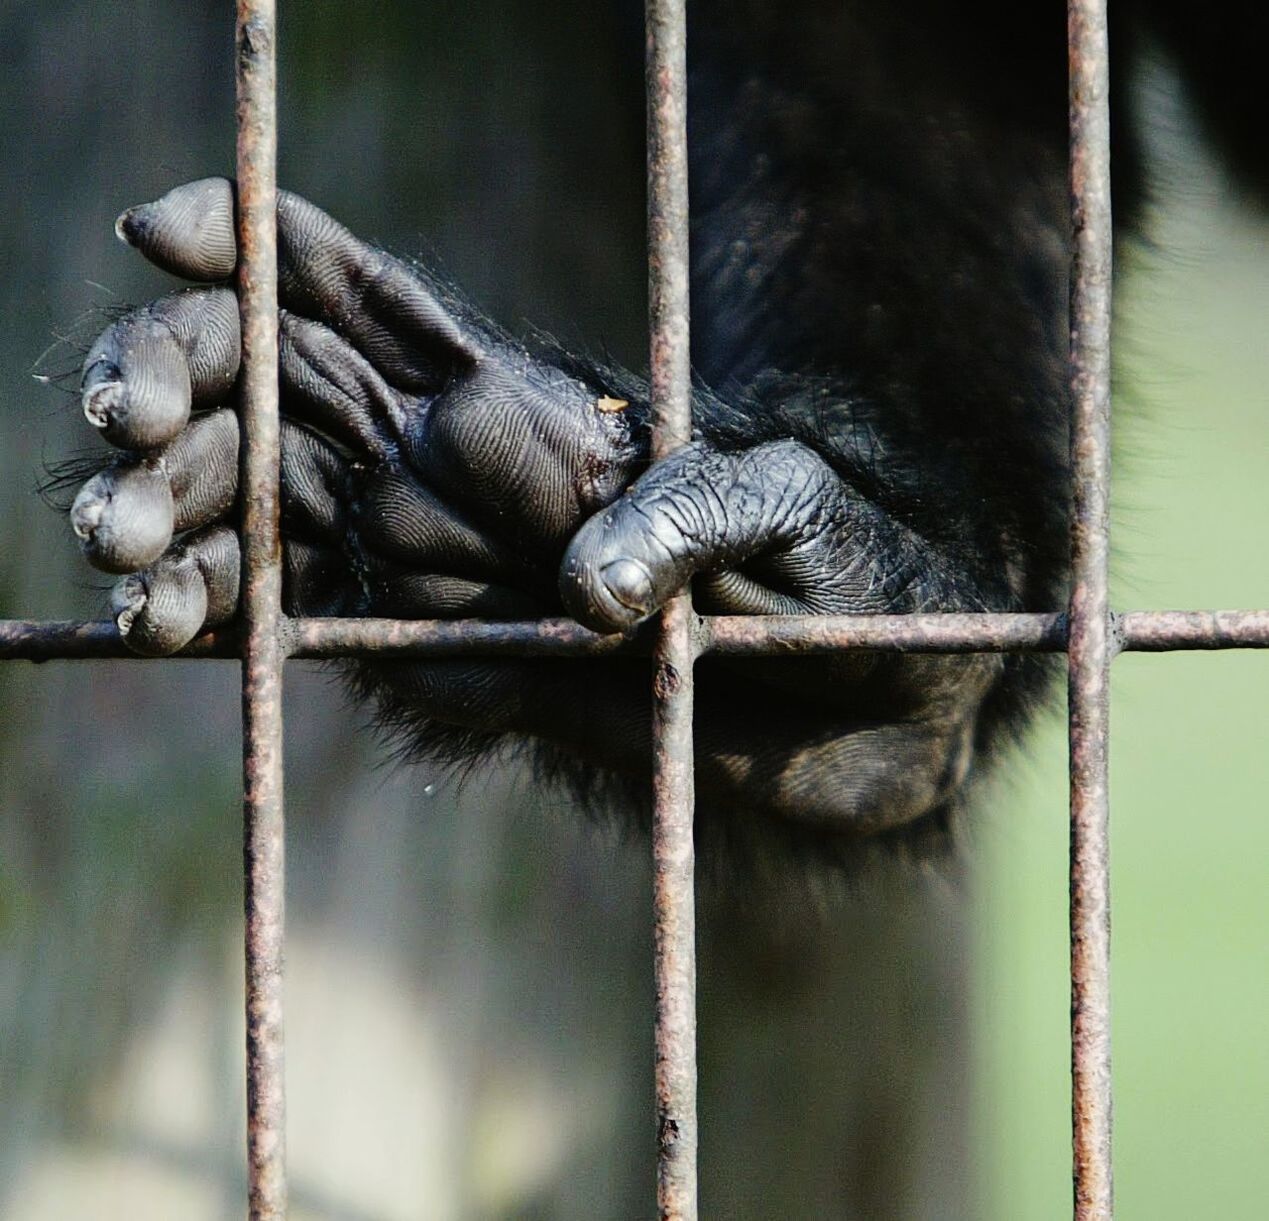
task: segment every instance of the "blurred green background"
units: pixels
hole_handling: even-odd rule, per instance
[[[1263,1036],[1269,1007],[1269,655],[1247,653],[1122,656],[1114,667],[1112,696],[1112,914],[1117,1215],[1126,1218],[1258,1218],[1269,1208],[1269,1048]],[[1127,251],[1118,297],[1114,600],[1118,608],[1269,606],[1269,341],[1269,231],[1197,146],[1164,76],[1150,81],[1156,113],[1153,158],[1158,182],[1148,244]],[[974,1017],[982,1216],[1028,1221],[1069,1216],[1067,1011],[1065,761],[1063,726],[1055,722],[1037,736],[997,806],[988,801],[977,900]]]
[[[326,677],[297,665],[288,672],[290,1158],[296,1218],[618,1217],[647,1215],[650,1196],[650,957],[644,855],[505,768],[456,791],[425,769],[396,769]],[[228,664],[0,667],[0,1218],[215,1218],[242,1215],[237,673]],[[882,876],[823,918],[790,901],[780,916],[707,897],[702,916],[702,1185],[705,1216],[1037,1219],[1069,1216],[1064,738],[1055,712],[985,796],[966,877]],[[639,14],[570,0],[522,11],[481,1],[465,5],[283,5],[282,178],[370,237],[437,262],[503,323],[531,322],[638,366],[644,362]],[[1116,664],[1113,751],[1117,1193],[1123,1218],[1260,1218],[1269,1195],[1269,1124],[1266,686],[1268,658],[1250,654],[1124,657]],[[104,585],[78,563],[65,526],[33,493],[42,465],[89,443],[72,401],[28,376],[68,369],[105,308],[163,291],[166,283],[113,241],[110,222],[121,207],[232,164],[229,5],[56,1],[38,7],[1,6],[0,263],[0,616],[98,615]],[[1269,518],[1269,232],[1199,151],[1164,70],[1153,74],[1154,241],[1127,252],[1121,281],[1115,535],[1118,606],[1269,606],[1263,523]]]

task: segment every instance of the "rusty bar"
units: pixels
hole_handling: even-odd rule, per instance
[[[589,657],[625,652],[651,653],[649,624],[630,636],[596,634],[569,618],[526,621],[438,620],[409,621],[381,619],[292,619],[286,624],[289,656],[310,658],[382,653],[430,657],[488,655]]]
[[[925,653],[1063,652],[1067,647],[1067,615],[1048,613],[939,613],[904,615],[744,617],[739,615],[702,618],[700,654],[714,656],[759,656],[786,653],[815,654],[854,650]],[[1269,610],[1135,611],[1112,615],[1111,651],[1151,652],[1269,648]]]
[[[1269,610],[1251,610],[1140,611],[1121,613],[1117,618],[1117,627],[1124,651],[1147,651],[1210,650],[1269,647]]]
[[[1071,1035],[1074,1218],[1078,1221],[1110,1221],[1113,1211],[1111,1038],[1110,1017],[1109,732],[1109,666],[1114,650],[1109,602],[1110,370],[1112,270],[1112,222],[1110,184],[1109,57],[1105,0],[1070,0],[1068,10],[1070,93],[1070,184],[1074,241],[1070,301],[1072,425],[1072,589],[1068,620],[1068,708],[1070,743],[1070,897]]]
[[[740,616],[710,617],[702,620],[702,655],[765,656],[784,654],[815,654],[854,650],[930,653],[960,653],[1028,651],[1061,652],[1066,644],[1065,615],[1056,614],[955,614],[751,617]]]
[[[282,733],[281,552],[279,526],[279,468],[276,195],[276,16],[274,0],[238,0],[236,37],[239,293],[242,321],[241,416],[244,440],[241,487],[243,542],[243,738],[248,1210],[251,1221],[280,1221],[286,1214],[283,976],[285,886]]]
[[[127,648],[113,621],[54,621],[0,620],[0,661],[17,660],[40,662],[59,660],[144,659]],[[238,657],[236,642],[231,650],[216,652],[225,641],[210,633],[193,641],[181,655],[203,657],[211,656]]]
[[[940,614],[843,616],[704,617],[698,620],[698,656],[748,656],[828,653],[853,650],[932,653],[1016,652],[1064,652],[1067,641],[1065,614],[950,613]],[[362,656],[442,657],[515,656],[588,657],[616,654],[646,655],[651,652],[650,635],[643,627],[630,636],[598,635],[565,618],[520,621],[365,619],[287,619],[281,629],[286,656],[297,659],[332,659]],[[1118,652],[1202,651],[1269,648],[1269,610],[1128,611],[1112,617]],[[0,661],[153,660],[129,651],[112,622],[0,620]],[[239,635],[230,627],[205,632],[173,656],[182,660],[237,659],[240,655]]]
[[[697,1171],[693,727],[694,612],[687,594],[664,608],[654,652],[653,715],[653,884],[656,1008],[655,1031],[655,1085],[657,1136],[657,1200],[659,1217],[676,1221],[695,1221],[697,1214]],[[646,38],[649,306],[653,459],[661,459],[691,439],[689,310],[686,21],[684,0],[646,0]]]

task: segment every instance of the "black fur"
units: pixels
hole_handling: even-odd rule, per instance
[[[855,490],[928,542],[960,575],[967,606],[1014,611],[1054,611],[1066,603],[1069,491],[1066,367],[1069,240],[1064,9],[1058,3],[865,3],[696,4],[690,44],[694,359],[700,378],[694,404],[697,435],[724,449],[793,436],[824,457]],[[1119,4],[1114,27],[1116,200],[1121,218],[1137,219],[1143,182],[1126,81],[1146,50],[1166,42],[1197,86],[1203,111],[1225,147],[1262,156],[1264,93],[1237,87],[1243,106],[1226,105],[1212,83],[1228,40],[1208,36],[1218,23],[1194,18],[1186,5]],[[976,774],[1044,698],[1052,660],[1013,656],[983,701],[975,733]],[[877,840],[923,855],[945,851],[963,802],[959,796]],[[637,378],[556,350],[546,357],[578,378],[643,404],[647,389]],[[858,843],[782,824],[774,834],[799,850],[857,859]],[[732,842],[751,842],[744,816],[711,817],[707,797],[702,825]],[[559,752],[547,748],[545,769],[587,793],[588,768],[561,766]],[[387,723],[410,724],[410,710],[388,701]],[[434,730],[413,723],[414,741],[435,744]],[[1253,182],[1263,173],[1263,157],[1246,171]],[[1191,25],[1208,32],[1196,43],[1185,37]]]
[[[295,505],[286,597],[291,614],[392,614],[397,596],[417,614],[451,613],[426,580],[445,573],[486,583],[478,595],[507,613],[570,611],[603,631],[628,627],[692,575],[700,609],[734,613],[1061,609],[1067,600],[1069,491],[1067,358],[1069,230],[1064,6],[1058,3],[808,0],[782,5],[697,0],[689,44],[695,445],[649,469],[647,383],[540,338],[531,350],[513,340],[438,279],[368,251],[307,203],[291,198],[282,213],[285,304],[309,347],[283,368],[283,407],[298,425],[283,442],[284,500]],[[753,870],[772,857],[826,856],[850,868],[879,847],[928,859],[950,849],[973,781],[1043,699],[1054,666],[1042,659],[860,657],[701,663],[698,688],[699,833]],[[372,699],[403,752],[464,769],[493,752],[532,747],[540,776],[569,784],[589,806],[643,805],[647,762],[647,661],[603,659],[568,672],[545,660],[491,664],[370,662],[348,668],[355,698]],[[1235,73],[1226,98],[1217,26],[1242,10],[1119,0],[1112,35],[1115,190],[1120,221],[1139,218],[1143,178],[1128,80],[1150,47],[1171,50],[1220,146],[1240,157],[1245,181],[1264,187],[1264,90]],[[181,220],[160,202],[129,214],[137,244]],[[198,206],[230,208],[224,182],[188,187]],[[599,412],[599,396],[628,401],[622,413]],[[104,509],[96,500],[78,518],[85,531]],[[301,429],[340,431],[342,445]],[[620,593],[605,582],[624,565]]]

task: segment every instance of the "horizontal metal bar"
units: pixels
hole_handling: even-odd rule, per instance
[[[133,652],[128,648],[113,621],[60,621],[0,620],[0,661],[17,660],[40,662],[55,660],[151,660]],[[238,659],[240,654],[237,634],[227,629],[204,633],[175,655],[180,658],[209,658]]]
[[[817,654],[854,650],[942,653],[985,652],[1064,652],[1066,645],[1065,615],[1048,613],[946,614],[843,616],[705,616],[699,621],[702,656],[753,656],[794,653]],[[582,657],[651,653],[650,633],[645,627],[628,636],[598,635],[565,618],[528,621],[342,619],[285,619],[281,629],[288,657],[299,659],[328,659],[369,655],[410,656],[537,656]],[[1140,652],[1269,648],[1269,610],[1129,611],[1113,617],[1118,650]],[[112,622],[0,620],[0,660],[149,660],[129,651]],[[227,628],[206,632],[174,656],[178,659],[233,659],[241,656],[236,632]]]
[[[1067,616],[1059,613],[936,613],[909,615],[842,616],[704,617],[702,654],[709,655],[767,655],[785,652],[822,653],[848,650],[893,651],[927,653],[1020,652],[1064,652],[1067,644]],[[1252,648],[1269,648],[1269,610],[1195,611],[1132,611],[1111,615],[1116,651],[1150,652]]]
[[[361,619],[294,619],[288,624],[289,654],[298,658],[320,658],[358,654],[400,654],[410,656],[449,656],[479,653],[524,656],[593,656],[624,652],[651,652],[650,624],[630,637],[596,634],[570,619],[545,619],[533,621],[417,620]]]
[[[527,621],[340,619],[284,619],[281,633],[287,656],[299,659],[328,659],[369,655],[436,657],[485,655],[582,657],[624,652],[650,652],[646,630],[629,637],[594,634],[568,618]],[[75,622],[0,620],[0,660],[174,660],[235,659],[240,657],[239,634],[232,628],[215,629],[201,635],[170,658],[149,658],[131,652],[112,621]]]
[[[730,616],[705,619],[703,654],[731,656],[822,653],[856,650],[948,653],[952,652],[1063,651],[1066,642],[1065,616],[1057,614],[948,614],[841,616],[788,616],[774,617]]]
[[[1170,651],[1269,647],[1269,610],[1246,610],[1138,611],[1111,615],[1121,651],[1159,652]]]

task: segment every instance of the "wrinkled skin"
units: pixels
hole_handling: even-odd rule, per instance
[[[358,241],[310,203],[285,194],[279,206],[285,609],[291,615],[526,618],[564,611],[601,633],[632,628],[700,573],[702,604],[719,613],[852,612],[929,609],[955,603],[955,586],[921,542],[862,500],[812,449],[788,439],[725,452],[702,441],[648,470],[645,407],[531,357],[448,308],[422,274]],[[90,563],[126,575],[116,589],[113,608],[129,641],[144,652],[174,652],[200,630],[234,615],[240,559],[232,530],[239,427],[229,401],[241,348],[232,291],[219,286],[178,292],[119,320],[98,339],[84,364],[84,408],[109,439],[136,449],[88,481],[72,506],[72,524]],[[887,684],[903,723],[875,723],[858,696],[885,662],[843,661],[815,684],[826,708],[808,719],[797,694],[785,694],[770,718],[731,714],[720,691],[706,770],[714,788],[735,798],[751,788],[773,812],[862,830],[901,821],[934,804],[959,782],[967,760],[968,708],[995,670],[989,662],[912,659]],[[583,663],[445,662],[380,664],[373,672],[395,696],[447,726],[544,738],[618,771],[647,766],[647,687],[642,665],[611,666],[601,684]],[[223,279],[233,272],[231,185],[216,178],[188,185],[121,217],[120,232],[153,261],[187,277]],[[177,397],[208,409],[194,416],[171,405]],[[826,766],[836,778],[830,789],[814,786]],[[777,757],[779,773],[754,776]]]
[[[600,632],[626,631],[689,585],[702,612],[744,614],[1055,609],[1065,599],[1067,498],[1065,85],[1060,13],[986,4],[988,23],[875,4],[806,5],[775,15],[756,5],[739,21],[703,11],[693,41],[694,360],[716,393],[697,392],[695,442],[657,465],[648,464],[646,389],[629,375],[517,345],[417,269],[359,241],[308,201],[285,194],[279,204],[283,529],[287,614],[517,619],[565,613]],[[115,321],[94,344],[83,367],[84,414],[121,453],[79,491],[71,521],[91,564],[122,575],[112,607],[133,648],[166,654],[236,612],[239,556],[234,532],[238,435],[233,390],[239,358],[231,184],[207,178],[121,216],[119,234],[159,267],[197,283]],[[825,843],[942,838],[975,762],[1034,699],[1043,671],[1033,659],[861,656],[700,664],[697,742],[699,784],[707,820],[778,826]],[[558,756],[642,783],[649,764],[648,666],[641,661],[448,661],[364,663],[358,681],[420,751],[461,758],[505,737],[533,739]],[[1120,203],[1136,193],[1126,171]]]

